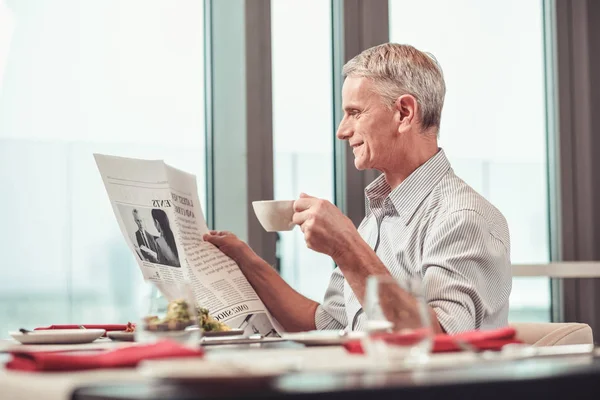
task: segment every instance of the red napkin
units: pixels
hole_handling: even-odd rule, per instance
[[[514,328],[510,327],[500,328],[501,329],[483,331],[479,330],[468,331],[453,335],[443,334],[434,335],[433,353],[444,352],[461,351],[462,349],[456,344],[455,339],[458,339],[469,344],[476,349],[481,350],[500,350],[505,344],[518,344],[523,343],[516,338],[516,332]],[[377,338],[385,341],[391,344],[404,345],[409,345],[414,343],[419,334],[385,334],[377,335]],[[345,348],[351,353],[364,354],[360,339],[348,341],[344,344]]]
[[[180,357],[201,357],[204,353],[202,349],[191,349],[172,341],[167,340],[147,345],[139,345],[91,354],[68,354],[64,352],[22,352],[16,351],[10,352],[13,359],[6,364],[6,368],[11,370],[32,371],[69,371],[108,368],[114,368],[135,367],[141,360]]]
[[[63,325],[52,325],[45,327],[38,327],[33,330],[45,330],[68,329],[78,329],[82,326],[87,329],[104,329],[106,332],[111,331],[123,331],[127,328],[127,324],[84,324],[80,325],[70,324]],[[102,335],[106,337],[106,334]]]

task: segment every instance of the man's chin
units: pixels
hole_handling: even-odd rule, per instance
[[[355,166],[356,169],[360,171],[368,169],[368,168],[367,164],[366,166],[362,159],[358,158],[355,158],[354,162]]]

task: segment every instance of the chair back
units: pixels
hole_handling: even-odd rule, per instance
[[[591,326],[581,323],[541,323],[517,322],[509,324],[516,329],[517,338],[527,344],[534,346],[552,346],[563,345],[586,344],[594,344]]]

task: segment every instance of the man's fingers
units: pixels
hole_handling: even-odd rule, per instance
[[[203,239],[207,242],[211,243],[218,247],[219,247],[223,244],[224,240],[224,237],[222,236],[210,234],[205,234],[203,237]]]
[[[302,192],[303,193],[300,193],[299,197],[302,198],[316,198],[314,197]]]
[[[295,212],[293,215],[292,222],[297,225],[302,225],[310,216],[310,215],[307,210],[299,212]]]
[[[294,211],[297,212],[301,212],[310,208],[314,201],[314,198],[302,198],[303,197],[300,198],[294,202]]]
[[[225,236],[232,235],[232,233],[228,231],[222,231],[210,230],[209,233],[210,235],[219,236]]]

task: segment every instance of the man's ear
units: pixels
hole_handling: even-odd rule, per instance
[[[395,103],[396,110],[399,112],[399,121],[401,126],[411,125],[416,122],[416,117],[418,110],[418,104],[416,98],[409,94],[398,97]]]

